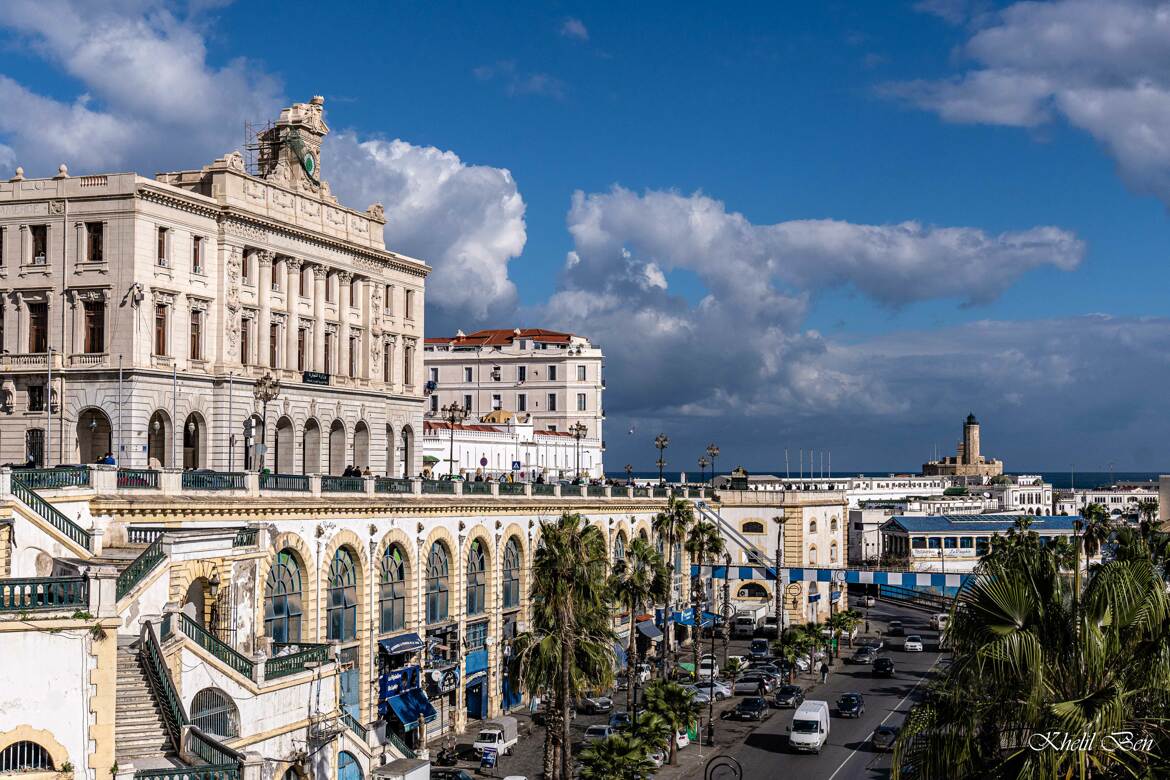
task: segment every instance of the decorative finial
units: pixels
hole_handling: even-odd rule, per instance
[[[23,167],[18,166],[15,171],[15,176],[10,180],[15,181],[19,181],[24,179],[24,171]]]
[[[63,162],[59,167],[57,177],[55,178],[65,178],[69,177],[67,165]]]
[[[316,95],[311,98],[310,103],[313,105],[323,105],[325,101],[324,96]]]

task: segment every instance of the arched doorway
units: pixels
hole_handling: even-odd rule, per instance
[[[369,429],[364,421],[359,421],[355,427],[354,431],[353,448],[353,465],[359,469],[364,470],[368,468],[370,463],[369,454]]]
[[[275,432],[275,462],[274,471],[277,473],[292,474],[294,469],[294,430],[292,420],[286,416],[282,416],[276,423]]]
[[[191,413],[185,420],[183,430],[183,469],[197,469],[206,467],[205,452],[206,427],[202,417],[197,413]]]
[[[162,410],[156,410],[149,420],[147,433],[148,441],[148,464],[152,467],[167,467],[171,461],[170,457],[172,433],[172,423],[168,414]]]
[[[415,472],[415,451],[414,433],[411,426],[407,425],[403,427],[401,435],[403,450],[403,477],[411,477]]]
[[[345,457],[346,453],[346,436],[344,422],[335,419],[331,426],[329,434],[329,467],[328,474],[339,475],[346,469]]]
[[[112,452],[112,429],[109,419],[101,409],[91,408],[85,410],[79,417],[77,425],[78,463],[95,463],[102,459],[107,452]]]
[[[251,419],[252,440],[246,442],[245,453],[245,470],[259,470],[265,466],[265,459],[261,455],[266,440],[262,417],[252,414]]]
[[[320,453],[321,441],[321,432],[319,424],[315,419],[309,419],[305,424],[302,437],[302,454],[303,458],[302,473],[307,474],[318,474],[321,470],[321,457]]]
[[[392,426],[388,424],[386,427],[386,456],[385,473],[387,477],[392,477],[396,476],[395,469],[396,460],[395,455],[397,444]]]
[[[189,616],[203,628],[208,628],[208,613],[210,585],[207,579],[202,576],[193,580],[189,585],[183,599],[183,609]]]

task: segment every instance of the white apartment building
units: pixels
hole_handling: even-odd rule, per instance
[[[253,166],[236,150],[201,168],[147,177],[128,172],[70,177],[65,166],[50,179],[25,179],[21,171],[0,186],[0,291],[4,351],[0,358],[0,462],[90,463],[113,451],[119,465],[208,468],[226,471],[262,468],[285,473],[338,473],[351,463],[388,474],[417,474],[422,463],[414,441],[423,419],[422,357],[424,262],[385,249],[383,207],[377,203],[360,212],[339,203],[322,177],[323,98],[290,106],[258,136]],[[269,373],[280,382],[280,394],[265,407],[252,394],[257,379]]]
[[[972,494],[980,494],[988,500],[989,508],[984,511],[1012,514],[1028,514],[1038,516],[1051,514],[1053,510],[1053,489],[1051,483],[1045,483],[1040,475],[1013,475],[996,477],[990,483],[979,486],[969,486],[968,491]]]
[[[1150,501],[1160,506],[1158,483],[1119,483],[1115,485],[1086,490],[1057,491],[1055,510],[1059,514],[1079,514],[1089,503],[1103,504],[1113,518],[1139,519],[1142,502]]]
[[[586,437],[603,442],[604,402],[603,353],[583,336],[540,329],[479,330],[470,334],[459,332],[453,337],[425,338],[424,359],[429,396],[426,412],[427,419],[442,420],[441,408],[453,403],[460,405],[473,417],[500,410],[530,415],[536,430],[566,432],[578,422],[586,427]]]
[[[586,436],[578,439],[568,432],[535,429],[531,415],[500,411],[486,414],[480,420],[454,424],[437,420],[424,420],[423,437],[424,471],[433,476],[459,474],[469,479],[479,476],[495,479],[505,475],[519,481],[531,481],[541,477],[548,481],[571,479],[578,473],[585,478],[603,478],[600,440]]]

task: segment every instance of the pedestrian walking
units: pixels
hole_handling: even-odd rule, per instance
[[[827,663],[823,661],[820,668],[821,678],[822,684],[827,684],[827,680],[829,673],[829,667]]]

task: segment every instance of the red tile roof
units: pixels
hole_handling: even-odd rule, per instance
[[[435,344],[448,344],[453,347],[500,346],[511,344],[515,339],[520,338],[545,343],[570,343],[573,334],[542,329],[533,329],[518,329],[520,334],[516,334],[516,329],[490,329],[480,330],[463,336],[447,337],[427,337],[424,342]]]
[[[489,425],[477,424],[454,424],[454,429],[458,431],[468,431],[498,433],[502,431],[498,427]],[[452,424],[444,421],[424,421],[424,432],[441,430],[448,431],[452,428]]]

